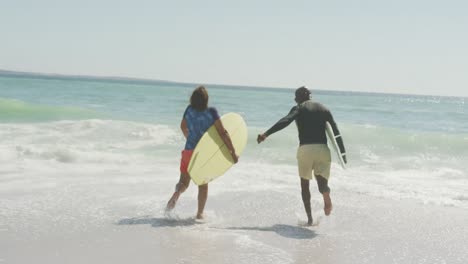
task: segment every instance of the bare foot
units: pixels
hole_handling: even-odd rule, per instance
[[[171,198],[168,202],[166,207],[166,211],[169,211],[175,208],[176,203],[179,197],[179,193],[175,192]]]
[[[197,212],[196,219],[200,220],[204,219],[204,217],[202,213],[198,213]]]
[[[311,219],[309,219],[307,223],[307,226],[312,226],[313,224],[313,220]]]
[[[323,193],[324,205],[324,212],[326,216],[330,215],[331,212],[333,207],[332,204],[331,199],[329,193]]]

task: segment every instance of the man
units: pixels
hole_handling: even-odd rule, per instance
[[[257,142],[261,143],[270,135],[288,126],[292,121],[296,121],[299,137],[300,145],[297,152],[299,174],[301,182],[302,198],[308,219],[308,225],[312,225],[313,221],[310,202],[309,180],[312,179],[312,171],[318,184],[318,188],[323,197],[325,215],[329,215],[332,209],[332,204],[330,196],[330,189],[328,185],[328,180],[330,175],[331,159],[330,151],[327,145],[326,128],[326,122],[329,122],[335,134],[339,136],[339,131],[331,113],[326,107],[317,102],[313,102],[310,98],[311,93],[304,85],[295,91],[295,100],[297,104],[290,110],[289,114],[281,119],[274,125],[264,133],[258,135]],[[342,152],[345,152],[344,146],[341,136],[336,139]],[[346,156],[344,160],[346,164]]]

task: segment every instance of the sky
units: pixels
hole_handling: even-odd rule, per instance
[[[0,69],[9,70],[81,75],[133,77],[205,84],[224,84],[292,88],[306,85],[313,89],[462,96],[468,96],[468,1],[398,0],[345,0],[309,1],[245,0],[228,1],[210,0],[184,1],[134,0],[130,1],[108,0],[0,0]]]

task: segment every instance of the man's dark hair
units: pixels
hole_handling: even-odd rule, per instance
[[[311,94],[310,90],[306,87],[304,86],[300,86],[302,87],[297,88],[295,92],[295,95],[298,96],[309,96]]]
[[[203,86],[198,86],[193,92],[190,99],[190,104],[195,110],[199,111],[203,111],[207,109],[208,103],[208,98],[209,100],[207,89]]]

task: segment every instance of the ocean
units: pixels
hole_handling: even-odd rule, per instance
[[[80,225],[82,219],[97,226],[107,223],[127,223],[124,218],[132,219],[152,214],[153,219],[163,219],[162,211],[178,179],[180,154],[185,144],[179,125],[195,84],[130,79],[1,74],[0,79],[0,191],[0,226],[16,236],[24,233],[38,238],[60,225],[64,233],[86,229],[91,225]],[[315,90],[312,83],[312,99],[322,103],[330,109],[341,131],[347,151],[348,165],[346,171],[339,166],[334,153],[330,182],[332,194],[346,193],[357,194],[365,200],[406,201],[420,205],[468,210],[468,98],[414,95],[369,93]],[[256,142],[256,135],[267,130],[294,106],[294,89],[243,87],[224,85],[206,85],[210,96],[209,105],[216,107],[219,113],[237,112],[243,116],[249,129],[248,144],[238,163],[223,176],[211,183],[206,215],[218,226],[226,221],[233,226],[249,225],[254,221],[267,224],[274,218],[295,223],[305,217],[300,198],[296,162],[297,132],[294,124],[271,136],[259,146]],[[191,186],[176,209],[176,215],[183,219],[194,215],[196,208],[196,188]],[[314,215],[321,210],[321,200],[313,184]],[[276,197],[260,195],[267,191],[284,198],[285,205],[276,207]],[[248,208],[249,215],[233,220],[226,220],[240,214],[242,208]],[[242,243],[257,247],[250,236],[241,236]],[[292,220],[282,213],[282,206],[292,208]],[[288,263],[288,256],[284,254],[278,257],[278,263]],[[242,203],[242,195],[250,196],[248,205]],[[262,253],[272,249],[263,244]],[[255,194],[263,198],[256,204]],[[19,257],[6,254],[5,259]]]
[[[158,82],[144,82],[103,79],[0,76],[0,144],[2,148],[2,163],[14,168],[32,162],[41,168],[52,163],[65,163],[70,170],[78,170],[89,163],[99,162],[102,168],[116,166],[122,160],[135,159],[153,164],[168,160],[171,167],[176,166],[184,143],[179,127],[181,118],[195,85]],[[312,90],[313,99],[326,105],[331,111],[342,132],[349,159],[348,170],[343,170],[334,163],[331,184],[334,188],[345,188],[353,191],[396,199],[410,198],[425,202],[468,208],[468,106],[468,98],[429,96],[382,94]],[[265,144],[257,145],[255,141],[257,135],[270,127],[294,106],[294,90],[250,87],[208,86],[210,98],[209,104],[217,108],[220,114],[236,112],[243,116],[249,128],[249,142],[240,164],[258,164],[270,169],[276,166],[290,166],[290,178],[295,178],[295,153],[298,142],[296,129],[294,124],[270,137]],[[281,179],[286,176],[269,171],[265,177]],[[175,169],[173,175],[164,175],[176,181],[178,176]]]

